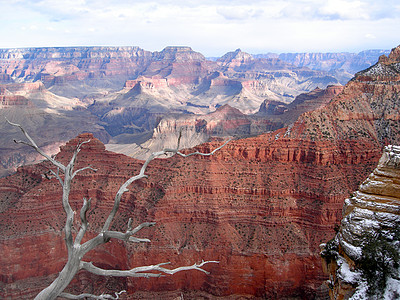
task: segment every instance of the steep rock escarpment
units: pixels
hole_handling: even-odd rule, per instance
[[[347,140],[355,142],[363,140],[372,142],[378,147],[383,144],[396,144],[400,135],[399,121],[400,111],[399,99],[400,85],[399,76],[400,54],[399,47],[393,49],[388,57],[383,56],[379,59],[378,63],[364,71],[358,73],[328,105],[302,115],[286,133],[291,137],[314,140],[325,139],[332,142],[336,141]]]
[[[286,298],[310,299],[328,294],[324,281],[329,278],[322,272],[319,244],[330,239],[340,219],[344,200],[374,168],[381,154],[382,146],[389,142],[400,144],[398,125],[398,80],[381,81],[374,77],[364,81],[356,77],[343,91],[324,107],[304,114],[291,126],[256,137],[232,141],[212,157],[176,157],[166,160],[156,160],[149,170],[149,178],[132,187],[122,202],[119,220],[114,226],[125,229],[128,217],[133,216],[136,222],[156,220],[157,226],[143,233],[152,240],[152,244],[128,245],[113,243],[90,254],[87,259],[101,266],[122,268],[171,261],[174,266],[212,259],[221,262],[207,267],[211,274],[207,275],[193,272],[157,279],[107,281],[82,273],[71,286],[71,290],[89,290],[99,292],[126,289],[132,298],[152,299],[156,297],[212,297],[222,296],[279,299]],[[58,230],[63,218],[60,203],[56,200],[58,180],[45,175],[45,164],[20,168],[16,175],[1,180],[2,191],[7,192],[0,219],[3,236],[1,243],[1,264],[8,267],[1,280],[2,297],[31,298],[60,268],[63,260],[62,235]],[[112,205],[113,195],[120,183],[138,170],[140,162],[128,157],[107,152],[97,140],[93,139],[79,154],[78,167],[90,164],[100,171],[80,173],[74,185],[73,206],[78,207],[83,196],[96,198],[90,220],[91,230],[95,231]],[[75,139],[56,157],[62,161],[71,154]],[[216,142],[199,145],[196,150],[207,152],[221,143]],[[396,48],[389,57],[391,61],[386,67],[397,66]],[[44,249],[51,249],[51,255],[43,256]],[[19,249],[29,249],[29,255]]]
[[[227,105],[218,108],[215,112],[205,115],[175,115],[163,117],[153,131],[151,138],[146,141],[139,146],[135,144],[123,144],[111,143],[107,144],[107,149],[134,157],[140,159],[146,159],[151,153],[166,147],[172,148],[176,146],[178,136],[181,135],[180,142],[180,148],[190,148],[213,139],[220,137],[234,136],[238,137],[255,135],[277,129],[284,125],[280,122],[272,122],[267,118],[253,116],[244,114],[237,109]]]
[[[285,297],[312,298],[317,294],[324,278],[321,270],[318,245],[328,237],[339,217],[343,199],[348,196],[348,191],[358,184],[360,175],[370,168],[370,161],[374,161],[373,152],[362,155],[363,159],[350,161],[346,155],[331,161],[332,149],[326,148],[323,143],[281,139],[276,141],[274,135],[265,135],[256,138],[233,141],[213,157],[176,158],[156,160],[149,168],[149,179],[136,183],[124,197],[115,228],[125,228],[128,217],[133,217],[135,222],[156,221],[157,226],[145,232],[153,242],[149,245],[124,245],[116,241],[91,253],[86,259],[104,267],[124,268],[170,261],[175,265],[182,265],[202,260],[219,260],[220,264],[207,266],[210,275],[192,272],[159,279],[105,280],[82,273],[69,289],[76,291],[80,289],[104,292],[106,287],[112,289],[126,289],[131,294],[150,299],[158,294],[166,296],[184,294],[195,296],[247,296],[253,298],[280,298]],[[57,180],[47,171],[48,163],[20,168],[15,175],[1,180],[2,204],[1,220],[2,236],[2,265],[7,266],[2,277],[2,297],[30,298],[60,270],[65,259],[65,251],[59,229],[64,220]],[[89,218],[91,232],[97,231],[111,207],[114,194],[124,179],[138,171],[141,162],[125,156],[105,151],[103,145],[91,136],[80,136],[79,140],[91,138],[91,142],[85,145],[79,155],[77,168],[87,165],[95,167],[98,171],[81,173],[74,183],[71,196],[73,208],[78,209],[83,197],[92,197],[93,208]],[[74,139],[56,157],[64,162],[71,154],[78,139]],[[207,152],[221,143],[203,144],[198,150]]]
[[[339,222],[344,200],[372,170],[378,161],[383,144],[400,142],[398,97],[399,87],[398,74],[394,71],[384,76],[376,70],[366,81],[360,72],[329,104],[312,112],[305,113],[291,126],[258,137],[234,141],[214,157],[200,160],[211,165],[203,169],[196,163],[188,164],[188,169],[194,168],[192,177],[187,173],[175,180],[158,205],[168,208],[168,214],[164,213],[159,207],[155,208],[155,216],[170,224],[168,238],[175,242],[176,247],[200,249],[207,246],[222,248],[202,239],[197,240],[195,233],[199,225],[191,227],[188,221],[177,228],[173,220],[185,215],[186,203],[203,211],[186,217],[192,222],[196,220],[196,215],[202,220],[211,219],[198,234],[205,234],[226,245],[225,249],[235,249],[224,256],[227,262],[223,271],[238,274],[231,270],[233,262],[240,261],[241,270],[250,277],[234,275],[238,282],[225,290],[217,278],[226,275],[221,273],[210,278],[215,280],[212,291],[223,295],[228,290],[238,294],[251,294],[263,297],[278,298],[290,295],[305,298],[320,295],[323,278],[319,254],[318,241],[322,241],[322,236],[332,235],[334,225]],[[384,57],[372,68],[396,70],[400,59],[397,48],[392,50],[387,61]],[[264,268],[255,268],[252,262],[255,258]],[[199,149],[206,151],[210,145],[204,145]],[[243,254],[249,258],[245,264],[242,258]],[[262,282],[263,288],[253,289]],[[217,175],[213,175],[209,170],[217,170]],[[383,60],[386,64],[381,66]]]
[[[288,126],[297,120],[300,115],[306,112],[313,111],[326,105],[333,98],[343,91],[343,86],[329,86],[325,89],[317,88],[308,93],[303,93],[297,96],[289,105],[278,101],[265,100],[256,114],[256,115],[265,117],[275,122],[279,120],[284,126]]]
[[[294,100],[297,95],[338,83],[337,79],[322,71],[292,65],[277,58],[259,58],[238,50],[228,53],[216,61],[208,60],[201,54],[188,47],[167,47],[161,51],[150,52],[136,47],[51,47],[47,48],[0,49],[0,78],[4,84],[15,83],[43,84],[46,89],[53,94],[53,98],[47,104],[53,103],[60,108],[68,98],[67,109],[86,110],[100,120],[96,123],[105,128],[118,144],[142,143],[148,139],[162,117],[172,114],[186,115],[191,114],[207,114],[226,104],[238,109],[243,113],[249,114],[257,112],[264,101],[278,101],[287,104]],[[2,100],[4,105],[23,103],[24,99],[7,97]],[[62,101],[54,95],[65,97]],[[46,111],[46,106],[39,106]]]
[[[400,294],[398,273],[399,265],[399,233],[400,215],[399,211],[400,201],[400,146],[387,146],[376,168],[350,198],[346,199],[343,209],[343,216],[339,230],[336,236],[326,244],[322,244],[322,250],[321,254],[324,260],[324,267],[329,277],[328,283],[331,299],[392,299],[396,299]]]
[[[80,81],[89,79],[94,82],[97,79],[104,82],[104,77],[115,77],[123,82],[129,77],[137,73],[138,69],[142,69],[148,64],[148,60],[152,57],[152,53],[141,49],[137,47],[53,47],[49,48],[2,49],[0,52],[0,72],[8,75],[15,80],[34,81],[40,79],[46,86],[59,85],[68,82]],[[112,80],[107,83],[111,84]]]
[[[311,69],[329,71],[342,70],[354,74],[359,71],[365,69],[370,65],[374,64],[379,56],[384,55],[388,55],[391,51],[383,50],[367,50],[357,53],[283,53],[279,55],[279,59],[299,67],[307,67]]]
[[[140,159],[145,159],[152,151],[157,151],[163,147],[175,147],[179,131],[181,134],[180,146],[183,148],[190,148],[214,138],[220,137],[233,136],[237,138],[242,137],[253,136],[278,129],[293,123],[302,113],[316,109],[325,105],[336,95],[342,91],[343,86],[330,86],[323,90],[318,88],[308,93],[302,94],[296,97],[292,103],[288,105],[284,103],[276,101],[265,101],[257,114],[251,115],[244,114],[239,110],[228,105],[224,105],[218,108],[214,112],[204,115],[179,115],[165,116],[161,119],[160,115],[156,115],[159,121],[155,129],[153,130],[151,138],[140,145],[125,143],[118,144],[119,137],[115,137],[107,146],[107,149],[134,157]],[[121,141],[126,140],[126,135],[122,135]],[[154,118],[148,118],[148,122],[153,119],[158,120]]]

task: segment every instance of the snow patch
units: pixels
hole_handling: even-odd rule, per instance
[[[400,281],[399,279],[395,279],[391,277],[389,278],[388,278],[386,287],[384,295],[384,300],[387,300],[400,299]]]
[[[337,263],[338,265],[337,276],[344,282],[352,284],[356,284],[360,281],[361,277],[361,273],[355,270],[351,270],[349,265],[345,259],[341,256],[338,256]]]

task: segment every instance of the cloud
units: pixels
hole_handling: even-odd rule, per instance
[[[136,45],[148,50],[159,50],[168,45],[187,45],[207,55],[218,55],[237,48],[253,53],[267,51],[327,51],[335,49],[347,50],[357,48],[391,48],[400,42],[400,33],[397,28],[400,21],[400,6],[397,0],[374,1],[370,0],[215,0],[138,0],[134,1],[116,0],[39,0],[35,1],[21,0],[0,0],[2,15],[0,22],[0,47],[31,46],[84,45]],[[31,24],[37,26],[38,30],[28,30]]]
[[[363,19],[369,19],[369,14],[368,7],[367,3],[361,1],[355,0],[357,1],[339,0],[327,0],[318,10],[319,15],[323,18],[334,20],[340,20]]]
[[[256,17],[262,15],[263,11],[262,9],[257,9],[249,7],[238,6],[234,7],[228,7],[224,6],[226,7],[220,7],[216,8],[216,12],[227,20],[244,20]]]

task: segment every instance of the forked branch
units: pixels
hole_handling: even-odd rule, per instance
[[[23,144],[27,145],[31,147],[41,155],[47,159],[54,165],[59,168],[64,172],[65,172],[66,167],[62,164],[54,159],[39,148],[35,142],[20,124],[10,122],[6,117],[6,121],[11,125],[19,128],[28,140],[29,142],[22,141],[20,140],[15,140],[14,138],[14,142],[19,144]]]
[[[168,262],[155,265],[137,267],[129,270],[106,270],[95,266],[90,262],[86,262],[82,261],[80,267],[94,274],[103,276],[124,277],[138,277],[143,278],[156,277],[160,277],[164,275],[164,274],[171,275],[181,271],[196,270],[209,274],[209,272],[201,268],[206,264],[211,263],[220,263],[217,261],[203,261],[199,264],[194,264],[190,266],[185,266],[172,269],[168,269],[163,267],[164,265],[171,264]]]
[[[115,293],[115,296],[105,294],[98,296],[90,294],[73,295],[68,293],[63,293],[63,291],[68,285],[79,270],[84,269],[94,274],[106,276],[131,277],[158,277],[169,274],[170,275],[181,271],[192,270],[197,270],[209,274],[202,268],[205,264],[212,263],[219,263],[216,261],[203,261],[199,264],[194,264],[190,266],[185,266],[172,269],[168,269],[164,267],[167,263],[161,263],[156,265],[137,267],[130,270],[106,270],[96,267],[90,262],[84,262],[82,259],[86,253],[100,245],[104,244],[113,239],[117,239],[129,242],[151,242],[146,238],[133,237],[142,229],[156,225],[154,222],[145,222],[132,229],[132,220],[129,219],[126,232],[113,231],[109,230],[112,222],[119,208],[120,202],[123,195],[128,190],[128,186],[139,179],[146,178],[145,172],[149,163],[156,158],[171,153],[174,155],[178,154],[184,157],[195,155],[210,156],[223,147],[230,141],[230,139],[220,146],[209,153],[196,152],[188,154],[184,154],[179,151],[181,136],[180,131],[176,149],[170,149],[167,148],[161,151],[152,153],[143,164],[139,174],[131,177],[123,183],[116,194],[114,201],[114,205],[105,222],[101,231],[98,235],[82,244],[81,243],[89,225],[87,217],[87,213],[90,208],[91,199],[84,199],[82,207],[80,211],[80,219],[81,225],[79,230],[74,239],[72,226],[74,222],[75,213],[71,207],[69,197],[72,181],[78,173],[87,170],[98,171],[90,166],[88,166],[74,171],[76,159],[83,145],[90,142],[90,140],[79,143],[76,148],[69,162],[66,166],[56,160],[42,151],[21,125],[7,121],[9,124],[19,128],[29,142],[19,141],[14,142],[27,145],[33,148],[40,154],[48,160],[57,168],[57,172],[49,170],[59,181],[62,187],[62,203],[66,216],[66,222],[64,227],[65,239],[68,252],[68,261],[59,275],[52,284],[39,293],[35,299],[54,299],[59,296],[69,299],[82,299],[86,298],[99,299],[118,299],[121,293]],[[60,171],[65,175],[61,178]]]

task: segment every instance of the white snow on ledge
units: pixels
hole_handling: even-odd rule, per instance
[[[396,168],[400,168],[400,146],[393,145],[389,145],[384,148],[384,152],[381,159],[380,158],[379,164],[383,164]]]

